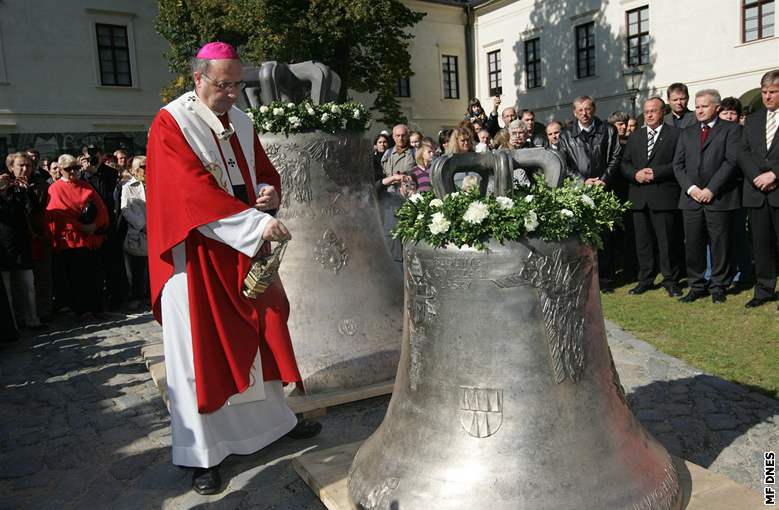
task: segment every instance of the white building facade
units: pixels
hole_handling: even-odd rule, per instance
[[[45,156],[53,156],[65,151],[79,150],[83,144],[94,144],[109,150],[122,147],[139,154],[145,150],[147,132],[153,118],[161,106],[160,90],[171,78],[163,54],[168,44],[153,28],[158,5],[155,0],[0,0],[0,154],[35,147]]]
[[[637,89],[639,108],[641,100],[655,94],[663,95],[671,83],[682,82],[688,85],[692,98],[697,90],[714,87],[724,96],[740,97],[759,86],[760,77],[767,71],[779,67],[779,43],[774,26],[775,0],[686,0],[682,2],[669,0],[490,0],[474,6],[475,67],[476,95],[481,98],[491,97],[490,70],[494,86],[496,71],[502,76],[502,103],[535,110],[539,120],[570,119],[571,99],[582,94],[595,97],[600,116],[604,118],[615,110],[632,111],[630,88]],[[636,83],[630,83],[630,71],[635,73]],[[500,62],[499,71],[495,68],[496,55]],[[754,93],[744,99],[756,99]]]

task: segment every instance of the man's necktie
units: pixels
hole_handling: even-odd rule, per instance
[[[700,136],[700,140],[701,150],[708,136],[710,129],[710,128],[707,124],[702,126]]]
[[[766,146],[767,150],[770,149],[772,143],[777,130],[777,116],[779,115],[779,111],[772,111],[774,112],[767,111],[766,132]]]
[[[647,160],[651,157],[655,141],[655,137],[656,133],[654,130],[647,128]]]

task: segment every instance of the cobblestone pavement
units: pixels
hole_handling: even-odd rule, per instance
[[[379,398],[333,408],[321,419],[325,428],[319,437],[305,441],[282,440],[254,455],[229,457],[223,465],[223,478],[229,485],[220,496],[202,497],[190,490],[190,472],[170,465],[168,414],[140,356],[140,348],[148,342],[160,342],[160,329],[148,314],[126,316],[117,314],[105,323],[74,327],[65,322],[53,324],[52,330],[0,351],[0,509],[66,509],[70,508],[153,509],[324,509],[287,462],[295,455],[366,438],[381,423],[389,397]],[[763,451],[779,446],[779,402],[704,373],[656,350],[609,323],[610,345],[632,408],[640,420],[671,452],[759,490]]]

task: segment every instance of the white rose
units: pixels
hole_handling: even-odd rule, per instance
[[[409,200],[414,203],[418,203],[419,202],[423,199],[422,195],[418,193],[415,193],[409,196]]]
[[[321,122],[327,122],[330,118],[329,114],[325,113],[321,116]]]
[[[536,212],[531,210],[524,217],[524,226],[527,232],[533,232],[537,228],[539,224],[538,219]]]
[[[308,114],[313,116],[315,114],[315,110],[313,109],[311,105],[307,104],[306,107],[307,112]]]
[[[443,201],[440,199],[436,198],[432,200],[431,200],[429,204],[430,207],[439,207],[443,206]]]
[[[286,104],[287,108],[291,108],[289,109],[295,108],[296,105],[294,103],[290,102]]]
[[[359,110],[355,110],[353,114],[354,119],[360,119],[361,115],[361,112]]]
[[[273,115],[277,116],[281,116],[284,115],[284,109],[282,108],[274,108],[273,111]]]
[[[300,123],[300,121],[299,117],[295,116],[291,116],[288,118],[289,122],[294,124],[296,123]]]
[[[530,203],[533,201],[534,197],[532,194],[528,194],[530,195],[525,196],[524,200],[526,203]]]
[[[510,209],[514,206],[514,202],[511,198],[503,196],[495,197],[499,207],[499,209],[504,210]]]
[[[341,108],[337,105],[332,105],[330,109],[333,114],[337,114],[341,113]]]
[[[260,113],[264,114],[268,112],[269,108],[267,107],[269,106],[263,105],[259,108]]]
[[[482,202],[477,200],[471,203],[466,211],[463,216],[463,219],[467,222],[473,224],[481,224],[487,217],[489,213],[487,205]]]
[[[428,227],[431,233],[435,235],[447,232],[452,224],[445,216],[442,212],[437,212],[432,215],[431,221]]]
[[[585,194],[581,194],[581,201],[587,206],[591,208],[595,208],[595,204],[591,197]]]
[[[574,215],[574,214],[571,210],[563,208],[560,212],[561,215],[564,216],[569,217],[573,217]]]

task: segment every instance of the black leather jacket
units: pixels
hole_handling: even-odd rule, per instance
[[[561,133],[557,149],[565,156],[569,175],[585,180],[594,177],[599,178],[610,185],[619,178],[619,168],[622,151],[617,132],[615,127],[602,121],[597,117],[593,118],[594,127],[589,136],[583,134],[578,122]]]

